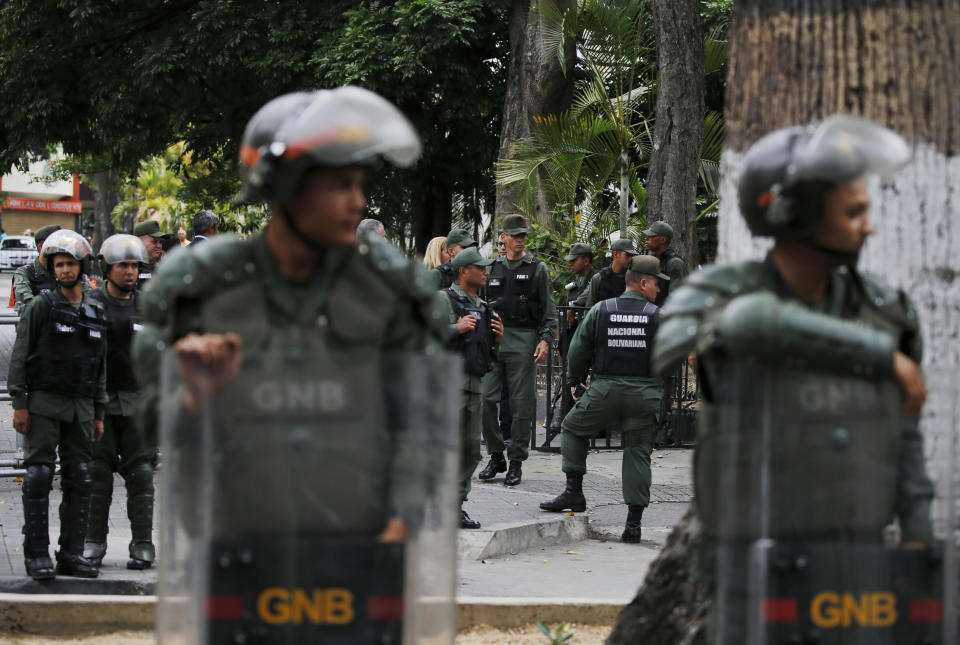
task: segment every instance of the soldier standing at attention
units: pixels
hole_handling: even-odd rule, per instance
[[[57,280],[58,289],[43,292],[26,308],[19,321],[8,374],[8,386],[14,410],[13,428],[24,437],[24,461],[26,473],[23,480],[24,534],[24,555],[27,574],[35,579],[53,579],[55,573],[48,551],[48,500],[58,451],[60,459],[63,499],[60,508],[61,525],[56,574],[92,578],[98,575],[98,568],[83,556],[90,499],[91,479],[88,463],[91,457],[91,444],[102,436],[106,394],[105,383],[106,337],[102,307],[82,287],[83,263],[92,255],[88,242],[75,231],[60,230],[50,235],[44,243],[43,253]]]
[[[480,529],[480,522],[471,519],[462,506],[470,492],[472,476],[481,459],[480,440],[482,413],[482,377],[488,372],[496,354],[495,346],[503,336],[503,326],[501,320],[478,295],[479,290],[486,285],[492,259],[484,259],[474,246],[461,251],[451,263],[458,276],[454,284],[445,291],[450,304],[449,319],[454,338],[448,343],[448,349],[460,353],[464,359],[464,378],[461,407],[461,472],[460,483],[461,529]]]
[[[273,214],[263,234],[244,240],[222,234],[190,253],[172,253],[143,296],[144,330],[134,338],[133,352],[138,380],[149,402],[157,400],[160,350],[172,346],[188,389],[182,404],[188,414],[200,406],[197,396],[217,394],[205,388],[205,374],[213,374],[218,388],[254,373],[268,361],[306,357],[315,362],[337,352],[418,352],[438,346],[447,333],[445,305],[425,270],[377,235],[358,241],[356,231],[366,206],[363,184],[369,168],[381,155],[399,165],[408,166],[420,155],[420,140],[408,121],[394,106],[375,93],[354,86],[330,90],[290,93],[268,102],[250,119],[241,142],[240,165],[245,197],[268,203]],[[387,488],[392,498],[384,504],[387,514],[375,529],[384,541],[401,542],[407,534],[402,478],[393,478]],[[377,463],[377,472],[357,477],[394,476],[392,454],[369,455],[372,446],[360,441],[354,448]],[[353,500],[353,507],[379,505],[380,500]],[[334,507],[333,489],[321,500]],[[145,424],[157,423],[148,406]],[[343,530],[367,531],[370,526],[350,526]],[[381,382],[359,385],[382,388]],[[323,468],[323,458],[318,456],[317,468]],[[397,446],[395,453],[410,453]]]
[[[646,237],[646,248],[645,252],[656,256],[660,261],[664,273],[670,277],[670,281],[661,291],[656,304],[661,307],[668,296],[670,288],[678,289],[689,272],[689,268],[685,260],[681,257],[670,247],[673,235],[673,229],[669,224],[663,221],[656,221],[648,229],[642,232]]]
[[[625,274],[630,263],[631,258],[639,254],[635,241],[631,239],[619,239],[611,244],[612,259],[611,265],[602,269],[590,280],[586,299],[580,298],[579,301],[586,307],[591,307],[597,303],[610,298],[615,298],[621,295],[625,289]]]
[[[528,229],[527,220],[522,215],[507,215],[503,222],[506,255],[494,262],[485,292],[487,301],[501,317],[505,329],[497,360],[484,379],[483,431],[490,460],[478,477],[482,480],[490,480],[498,473],[507,471],[504,483],[510,487],[519,484],[522,477],[522,461],[527,460],[535,401],[535,364],[545,361],[557,327],[557,314],[548,270],[542,262],[525,251]],[[503,453],[505,446],[498,424],[497,405],[504,380],[508,385],[512,416],[511,439],[508,452],[509,470]]]
[[[877,401],[841,422],[852,426],[838,431],[836,423],[798,423],[788,428],[777,427],[771,445],[769,528],[763,536],[789,543],[829,543],[832,548],[882,545],[884,527],[897,516],[904,546],[917,547],[934,543],[929,510],[934,491],[927,474],[918,419],[927,394],[921,370],[922,340],[916,311],[904,292],[857,268],[860,251],[875,229],[868,215],[870,203],[865,176],[892,172],[910,160],[910,150],[905,141],[886,128],[857,117],[837,115],[816,126],[786,128],[772,132],[754,143],[744,157],[738,192],[740,210],[753,236],[773,237],[774,247],[764,260],[714,266],[691,275],[663,308],[653,367],[663,374],[696,350],[703,401],[695,462],[695,508],[704,525],[699,570],[716,583],[716,565],[725,532],[739,531],[727,545],[736,562],[747,561],[743,545],[759,537],[756,528],[724,513],[725,498],[751,492],[721,487],[722,478],[747,474],[732,472],[723,445],[724,433],[745,432],[769,422],[769,411],[745,405],[756,387],[738,386],[728,366],[735,361],[750,361],[790,386],[776,392],[778,412],[800,416],[805,412],[795,393],[842,379],[848,384],[859,380],[861,389],[894,384],[902,394],[902,415],[885,428],[870,426],[856,435],[856,417],[878,409]],[[743,616],[730,604],[727,643],[744,642],[737,630]],[[724,428],[721,411],[739,405],[740,428]],[[805,567],[813,578],[830,569],[832,565],[810,558]],[[870,493],[855,497],[856,514],[844,505],[850,485]],[[849,396],[844,406],[832,404],[828,422],[854,404]],[[733,588],[745,589],[745,580],[734,581]],[[782,445],[805,447],[784,453]],[[815,512],[809,511],[810,500],[819,500]],[[796,478],[801,473],[816,473],[808,478]]]
[[[141,291],[152,277],[158,263],[164,253],[163,240],[167,235],[160,231],[159,223],[153,219],[138,223],[134,228],[133,235],[139,237],[146,249],[148,262],[141,266],[136,287],[136,291]]]
[[[129,547],[128,569],[145,569],[151,567],[155,559],[155,548],[152,542],[154,495],[154,466],[157,450],[154,442],[138,431],[134,423],[138,390],[130,354],[131,343],[135,332],[141,327],[135,288],[142,264],[147,261],[147,252],[141,241],[133,235],[117,234],[106,239],[101,246],[99,258],[104,281],[91,296],[101,303],[105,314],[107,342],[107,401],[103,437],[94,446],[90,469],[93,482],[84,556],[99,567],[106,552],[107,525],[113,489],[114,472],[118,472],[125,481],[127,496],[127,515],[131,525],[132,537]]]
[[[659,260],[649,256],[634,256],[626,273],[626,290],[618,297],[605,300],[593,306],[577,329],[568,354],[568,385],[572,390],[581,385],[580,379],[592,362],[593,376],[590,386],[564,419],[561,428],[562,468],[567,477],[566,489],[557,498],[540,504],[541,509],[554,512],[570,511],[582,512],[587,508],[582,487],[590,438],[617,423],[622,429],[624,448],[622,468],[622,486],[624,499],[629,509],[622,541],[635,543],[640,541],[642,512],[648,504],[651,480],[650,459],[661,398],[660,379],[652,376],[651,361],[659,308],[654,305],[660,282],[668,277],[660,272]]]
[[[28,302],[43,291],[53,291],[57,286],[56,280],[45,264],[46,260],[42,253],[43,243],[50,235],[60,229],[60,225],[49,225],[39,228],[34,236],[39,256],[31,263],[17,268],[14,275],[14,289],[17,312],[21,312]]]
[[[452,261],[459,252],[471,247],[477,247],[479,243],[470,236],[469,232],[464,229],[454,228],[448,234],[446,240],[446,250],[448,261],[436,267],[432,271],[438,281],[439,289],[447,289],[456,281],[456,270],[452,265]]]

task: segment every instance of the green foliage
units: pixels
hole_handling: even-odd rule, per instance
[[[538,621],[537,626],[547,639],[550,645],[562,645],[570,641],[576,633],[570,629],[571,625],[568,623],[563,623],[559,625],[552,631],[543,623]]]

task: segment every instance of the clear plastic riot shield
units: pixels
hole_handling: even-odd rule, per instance
[[[316,355],[246,352],[236,377],[218,388],[211,380],[181,373],[172,353],[164,358],[161,404],[163,468],[161,486],[161,546],[157,640],[164,644],[351,644],[452,643],[455,635],[455,555],[460,361],[449,355],[384,355],[373,352]]]
[[[699,438],[697,470],[698,503],[708,541],[714,548],[716,592],[710,630],[712,643],[723,645],[763,645],[805,643],[824,645],[945,645],[957,643],[956,506],[957,398],[952,374],[927,374],[930,396],[921,423],[903,412],[901,392],[893,382],[778,368],[747,360],[729,362],[719,371],[711,428]]]

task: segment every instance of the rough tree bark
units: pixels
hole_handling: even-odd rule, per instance
[[[658,89],[653,149],[651,156],[647,181],[647,210],[648,224],[658,220],[666,221],[674,230],[673,249],[685,259],[691,268],[696,267],[698,258],[698,241],[696,229],[696,195],[698,164],[702,145],[704,116],[704,48],[700,14],[700,3],[696,0],[652,0],[652,13],[655,29],[658,66]]]
[[[515,140],[531,136],[534,117],[558,113],[568,108],[572,94],[572,75],[565,77],[557,58],[541,56],[540,49],[541,17],[531,9],[531,0],[512,0],[510,12],[510,59],[501,133],[499,157],[503,159],[509,158],[511,146]],[[515,189],[498,187],[494,219],[498,222],[505,215],[517,212],[517,197]],[[554,204],[544,191],[538,190],[535,217],[539,221],[548,221]],[[570,42],[567,48],[567,67],[572,70],[575,60],[575,46]],[[568,10],[573,0],[558,0],[556,4],[560,10]]]
[[[923,421],[930,474],[941,492],[956,488],[955,475],[949,471],[949,456],[956,451],[958,406],[953,384],[960,362],[960,223],[949,215],[960,212],[960,92],[960,3],[955,1],[885,0],[738,0],[731,27],[725,146],[722,165],[719,260],[730,261],[762,256],[770,242],[752,239],[737,208],[736,186],[745,150],[762,134],[781,127],[813,121],[841,111],[866,116],[892,128],[915,144],[915,161],[889,181],[871,181],[872,217],[878,232],[864,250],[860,267],[875,271],[913,296],[922,320],[929,394]],[[696,540],[696,520],[688,517],[677,527],[666,549],[653,565],[636,599],[625,609],[608,643],[663,645],[692,642],[708,599],[690,577],[691,569],[677,564],[694,560],[691,546]],[[934,509],[935,529],[940,537],[957,527],[947,527],[942,503]]]
[[[93,242],[94,252],[98,252],[103,240],[116,232],[111,220],[111,212],[119,202],[119,196],[117,192],[119,185],[119,179],[114,171],[108,168],[102,168],[91,173],[91,187],[94,193],[94,238]]]

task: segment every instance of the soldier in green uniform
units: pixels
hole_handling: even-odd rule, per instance
[[[472,238],[467,230],[458,228],[453,228],[448,234],[446,239],[448,260],[449,261],[436,267],[432,272],[438,282],[438,289],[447,289],[456,281],[456,270],[452,265],[452,261],[458,253],[468,248],[478,246],[477,241]]]
[[[535,365],[545,360],[557,328],[557,313],[548,270],[544,264],[525,250],[528,227],[526,219],[520,215],[507,215],[503,223],[506,255],[494,261],[485,292],[486,299],[503,320],[505,331],[493,369],[484,377],[483,433],[491,460],[478,476],[482,480],[490,480],[498,473],[507,471],[504,483],[510,487],[519,484],[522,477],[522,463],[528,456],[535,401]],[[503,454],[505,447],[498,424],[497,407],[504,379],[508,385],[512,415],[511,438],[508,452],[509,470]]]
[[[157,453],[156,444],[136,429],[134,421],[138,391],[130,354],[130,346],[135,332],[141,327],[135,288],[142,264],[147,261],[147,252],[141,241],[133,235],[117,234],[106,239],[101,246],[99,258],[104,281],[91,296],[101,304],[105,313],[107,332],[107,401],[103,437],[94,446],[90,469],[93,482],[84,556],[99,567],[106,551],[107,526],[115,471],[124,478],[127,494],[127,513],[132,531],[127,569],[148,569],[155,561],[155,550],[152,540],[154,497],[154,465]]]
[[[24,435],[24,461],[26,473],[23,481],[24,533],[24,552],[27,574],[36,579],[50,579],[56,575],[48,553],[48,500],[58,451],[60,459],[63,499],[60,508],[61,529],[56,574],[83,577],[97,577],[99,569],[83,556],[91,489],[90,470],[91,444],[103,435],[103,418],[106,401],[105,379],[106,339],[103,310],[82,288],[83,263],[91,256],[90,244],[74,231],[61,230],[51,234],[44,244],[43,253],[59,287],[33,299],[20,318],[8,374],[8,386],[14,410],[14,429]]]
[[[268,102],[249,121],[241,145],[241,169],[245,196],[269,203],[273,214],[264,233],[245,240],[222,235],[189,253],[172,253],[143,295],[144,330],[134,338],[133,351],[138,379],[148,402],[157,398],[158,351],[172,345],[187,387],[183,405],[188,414],[199,407],[201,397],[210,396],[203,373],[214,374],[216,391],[253,369],[267,370],[262,361],[281,356],[319,360],[335,351],[419,351],[439,344],[446,335],[446,309],[427,272],[376,235],[358,242],[355,233],[366,204],[363,188],[368,166],[382,155],[400,165],[411,164],[419,154],[420,142],[411,125],[395,107],[372,92],[354,87],[288,94]],[[388,515],[377,529],[386,541],[400,541],[406,537],[403,480],[393,478]],[[360,441],[354,449],[369,454],[373,447]],[[392,455],[370,455],[375,461],[392,459]],[[155,416],[147,415],[145,425],[155,425]],[[401,445],[395,452],[406,454]]]
[[[586,299],[581,298],[578,302],[582,302],[583,306],[590,307],[606,299],[618,297],[625,289],[625,274],[632,258],[639,254],[635,241],[631,239],[620,239],[613,242],[611,246],[612,258],[611,265],[603,268],[590,280]]]
[[[15,309],[18,313],[22,311],[28,302],[42,291],[53,291],[56,287],[56,280],[45,264],[46,260],[42,254],[43,243],[50,235],[61,228],[59,225],[47,225],[37,230],[34,237],[38,252],[38,257],[31,263],[17,268],[14,274]]]
[[[567,479],[565,491],[554,499],[540,504],[541,509],[554,512],[570,511],[582,512],[587,508],[582,486],[590,438],[617,423],[622,428],[624,448],[622,468],[622,486],[628,514],[622,541],[635,543],[640,541],[642,513],[648,504],[651,480],[650,457],[660,404],[660,380],[652,375],[651,360],[659,308],[654,305],[660,282],[669,278],[661,273],[659,261],[652,256],[633,256],[626,274],[626,290],[618,297],[602,301],[591,308],[578,328],[568,354],[567,385],[573,390],[581,385],[580,379],[592,362],[594,378],[582,397],[573,396],[578,402],[564,419],[561,428],[562,469]]]
[[[784,539],[844,544],[857,540],[879,545],[884,526],[895,516],[900,522],[903,545],[931,545],[933,538],[929,514],[933,488],[927,476],[918,416],[927,394],[920,368],[922,342],[916,313],[906,294],[857,268],[859,253],[874,229],[868,215],[870,202],[864,176],[892,171],[909,161],[910,150],[901,138],[885,128],[862,119],[840,115],[810,127],[793,127],[775,131],[756,142],[745,155],[739,186],[739,206],[753,235],[773,237],[774,247],[765,259],[711,267],[690,276],[664,307],[654,353],[654,366],[661,374],[696,351],[703,402],[695,461],[695,504],[704,528],[699,568],[713,581],[722,527],[731,522],[720,482],[730,468],[730,460],[722,454],[724,411],[750,397],[749,385],[737,391],[726,367],[733,361],[750,359],[780,375],[804,374],[811,387],[829,378],[863,379],[867,383],[894,383],[902,393],[904,413],[892,435],[869,431],[869,444],[887,455],[874,471],[854,466],[861,455],[847,448],[849,431],[833,429],[829,437],[816,436],[802,423],[803,437],[773,437],[772,450],[776,456],[778,444],[807,445],[808,454],[781,455],[782,459],[840,465],[818,472],[815,479],[773,477],[768,490],[778,503],[770,512],[785,513],[818,490],[822,499],[843,502],[841,495],[830,496],[856,476],[880,477],[858,501],[856,518],[845,510],[838,517],[827,502],[805,517],[794,517]],[[744,642],[735,625],[743,622],[735,603],[726,607],[733,620],[723,642]],[[762,410],[743,407],[738,413],[748,427],[761,427]],[[805,533],[805,525],[821,525],[816,535]]]
[[[670,288],[677,289],[689,273],[689,268],[685,260],[671,248],[673,229],[666,221],[656,221],[648,229],[642,232],[646,237],[646,247],[645,252],[656,256],[660,261],[664,273],[670,277],[670,281],[661,291],[658,297],[657,305],[662,307],[669,293]]]
[[[586,302],[588,295],[588,288],[592,279],[599,271],[593,267],[593,260],[594,252],[590,244],[580,243],[574,243],[564,259],[568,263],[568,267],[573,275],[573,281],[566,286],[568,305],[575,307],[586,307]],[[576,312],[568,309],[567,316],[568,329],[572,331],[575,327],[576,317]]]
[[[502,337],[504,329],[501,320],[478,295],[480,289],[486,285],[492,259],[484,259],[474,246],[462,250],[451,262],[451,266],[459,274],[454,284],[445,291],[449,301],[449,320],[453,337],[447,348],[460,353],[464,359],[464,377],[461,406],[461,473],[460,482],[461,528],[470,529],[480,529],[480,523],[472,519],[462,507],[470,491],[472,476],[481,459],[479,440],[481,432],[482,408],[482,377],[488,372],[496,354],[495,347]]]
[[[133,235],[140,238],[146,249],[148,261],[141,266],[136,288],[137,291],[141,291],[152,277],[164,252],[163,241],[166,236],[160,229],[159,223],[154,219],[138,223],[134,228]]]

